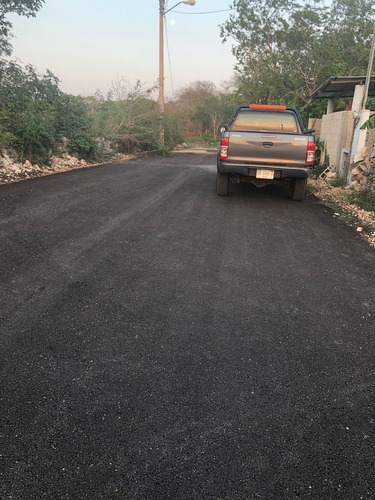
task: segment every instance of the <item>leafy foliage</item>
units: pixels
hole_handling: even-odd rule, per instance
[[[370,117],[361,127],[361,129],[371,129],[375,128],[375,114],[371,116]]]
[[[311,111],[316,105],[311,98],[312,92],[326,79],[331,76],[364,74],[366,71],[375,15],[375,6],[373,0],[333,0],[329,6],[322,0],[312,2],[283,0],[234,0],[233,4],[234,12],[221,27],[221,34],[223,41],[234,40],[233,53],[237,60],[236,71],[239,92],[248,100],[261,103],[282,103],[296,106],[302,110]]]
[[[66,151],[88,159],[93,158],[100,159],[104,153],[116,151],[120,152],[151,151],[166,154],[182,136],[169,117],[161,118],[157,104],[151,95],[155,87],[144,89],[139,81],[133,88],[123,79],[118,79],[112,83],[111,91],[106,98],[99,94],[91,98],[83,98],[65,94],[59,87],[59,80],[49,70],[42,76],[30,65],[23,68],[18,64],[5,58],[11,54],[10,33],[12,25],[6,18],[7,14],[12,13],[33,17],[43,4],[45,0],[1,0],[0,5],[0,148],[12,150],[22,161],[27,160],[43,164],[48,163],[52,155]],[[162,129],[164,134],[165,141],[160,141]]]
[[[312,177],[316,179],[319,177],[330,164],[330,159],[327,150],[325,142],[319,139],[316,139],[315,144],[315,153],[314,168],[312,173]],[[323,156],[323,162],[322,159],[322,154]]]
[[[375,114],[373,114],[361,127],[361,129],[371,129],[375,128]],[[369,109],[373,111],[375,110],[375,98],[369,98],[366,105],[367,109]]]
[[[333,187],[344,187],[347,185],[347,181],[346,177],[342,176],[338,176],[337,178],[331,180],[330,183]]]
[[[140,151],[164,153],[170,148],[173,141],[173,133],[166,127],[164,134],[165,140],[163,145],[161,141],[161,133],[162,123],[158,105],[151,97],[154,87],[145,89],[139,80],[133,88],[125,79],[119,79],[112,84],[112,88],[106,98],[99,93],[89,100],[91,110],[90,115],[95,136],[101,139],[102,145],[109,144],[119,152],[124,153]]]
[[[6,18],[6,14],[13,13],[29,17],[35,17],[37,11],[42,7],[44,0],[1,0],[0,5],[0,55],[10,55],[12,51],[10,41],[11,35],[10,31],[13,25]]]
[[[363,190],[365,191],[356,192],[352,192],[350,200],[351,202],[356,204],[361,208],[367,211],[375,211],[375,192],[374,192],[370,190]]]
[[[61,97],[60,104],[57,116],[57,122],[58,138],[60,142],[66,138],[69,145],[70,152],[75,153],[79,156],[89,158],[98,157],[98,153],[89,116],[89,106],[87,100],[79,96],[75,96],[64,94]]]
[[[16,63],[4,58],[12,53],[10,41],[12,24],[5,18],[8,14],[13,13],[27,17],[35,16],[37,11],[42,7],[44,0],[1,0],[0,6],[0,148],[9,148],[14,150],[22,161],[27,159],[33,162],[46,163],[58,148],[63,140],[68,142],[70,151],[89,156],[94,153],[94,144],[87,115],[86,104],[82,99],[64,94],[59,88],[59,81],[49,70],[42,76],[30,65],[23,68]]]
[[[39,75],[33,66],[22,68],[14,62],[2,61],[0,76],[0,100],[1,104],[0,125],[2,132],[2,148],[10,148],[16,151],[22,162],[26,159],[33,162],[45,163],[58,149],[63,138],[69,142],[70,151],[78,153],[82,156],[88,157],[94,153],[94,143],[87,113],[87,104],[82,98],[66,95],[59,88],[59,81],[49,70],[43,75]]]
[[[237,102],[238,97],[229,91],[219,91],[213,83],[208,81],[196,81],[178,91],[177,100],[168,102],[166,106],[166,114],[172,118],[177,125],[179,132],[186,137],[199,137],[206,136],[215,140],[218,136],[219,131],[222,126],[226,124]]]

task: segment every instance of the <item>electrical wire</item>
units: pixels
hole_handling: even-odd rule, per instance
[[[174,91],[172,71],[170,54],[168,36],[166,17],[164,14],[164,21],[165,19],[164,25],[166,44],[168,61],[170,77],[171,85],[172,97],[174,100]],[[186,15],[199,15],[219,13],[224,12],[231,11],[235,10],[233,8],[229,8],[229,9],[220,10],[203,12],[190,12],[174,11],[173,9],[173,13],[181,14]],[[164,9],[167,10],[168,6],[168,0],[166,0]]]
[[[172,97],[174,101],[174,90],[172,72],[171,62],[170,55],[169,44],[168,37],[167,24],[168,23],[164,22],[165,35],[167,52],[169,69],[171,85]],[[165,15],[164,18],[165,20]]]

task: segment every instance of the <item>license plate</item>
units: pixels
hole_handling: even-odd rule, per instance
[[[263,179],[274,179],[274,171],[272,170],[267,170],[257,169],[256,174],[256,178]]]

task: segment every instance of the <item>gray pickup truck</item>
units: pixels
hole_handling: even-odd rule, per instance
[[[251,104],[244,106],[238,106],[234,111],[226,127],[222,128],[222,136],[217,158],[217,179],[216,190],[218,195],[223,196],[228,195],[229,182],[250,182],[260,187],[273,183],[280,183],[288,187],[292,200],[300,201],[305,197],[307,182],[307,178],[313,167],[315,154],[314,131],[305,129],[299,112],[294,108],[284,106],[262,105]]]

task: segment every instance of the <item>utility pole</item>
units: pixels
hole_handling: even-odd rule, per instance
[[[160,142],[163,147],[164,145],[164,26],[165,4],[165,0],[159,0],[159,100],[160,122]]]
[[[172,10],[177,6],[181,4],[184,4],[192,6],[196,4],[196,0],[182,0],[169,9],[165,10],[165,0],[159,0],[159,98],[160,124],[160,141],[163,146],[164,144],[164,79],[165,81],[164,74],[164,17],[166,13]]]
[[[366,104],[367,102],[370,83],[373,64],[375,51],[375,24],[373,33],[371,51],[370,49],[370,54],[368,66],[366,79],[365,86],[362,108],[363,110],[366,109]]]
[[[164,112],[164,26],[165,4],[165,0],[159,0],[159,105],[160,113],[163,114]]]
[[[360,160],[366,143],[367,131],[361,129],[362,125],[370,118],[370,111],[366,107],[370,83],[375,50],[375,24],[374,28],[369,60],[363,95],[362,106],[358,114],[358,117],[355,121],[351,150],[350,157],[350,163],[354,163]],[[348,175],[348,181],[351,182],[351,172],[349,168]]]

